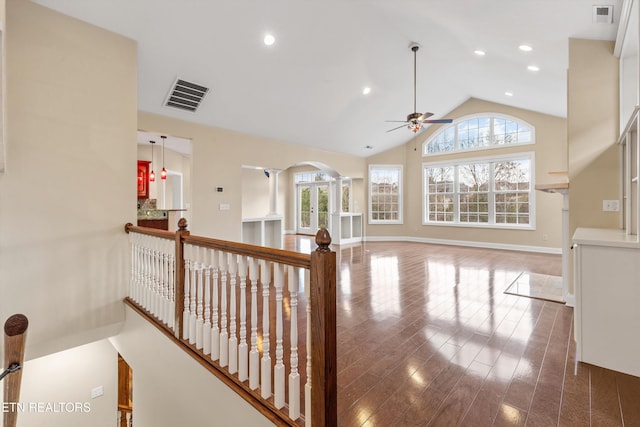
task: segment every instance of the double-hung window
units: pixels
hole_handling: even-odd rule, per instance
[[[535,228],[533,180],[534,156],[531,152],[499,156],[453,160],[445,162],[427,162],[423,164],[423,186],[424,192],[423,215],[423,225],[457,225],[531,229]]]
[[[402,224],[403,220],[402,211],[402,173],[403,169],[401,165],[369,165],[369,224]]]

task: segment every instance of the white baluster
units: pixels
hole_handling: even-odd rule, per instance
[[[238,362],[238,348],[237,335],[236,310],[236,294],[237,272],[238,267],[237,262],[237,258],[235,254],[229,254],[229,265],[230,287],[230,300],[229,315],[230,319],[229,354],[229,373],[234,374],[237,372]]]
[[[141,242],[142,246],[141,248],[142,252],[141,257],[141,297],[140,301],[142,307],[146,309],[147,305],[148,292],[147,291],[149,283],[149,269],[150,261],[148,243],[148,236],[141,236]]]
[[[148,246],[149,242],[149,238],[147,235],[145,239],[144,258],[144,292],[142,301],[142,305],[147,311],[149,308],[149,302],[150,288],[152,279],[151,272],[151,255],[152,249]]]
[[[256,259],[251,258],[249,261],[249,279],[251,283],[251,348],[249,356],[249,387],[253,390],[257,389],[259,385],[259,353],[257,345],[258,340],[257,333],[258,326],[257,324],[258,320],[257,299],[258,264]]]
[[[221,315],[220,324],[220,346],[219,350],[220,354],[219,360],[220,366],[224,367],[228,365],[229,347],[229,339],[227,327],[227,253],[219,251],[221,300],[220,303]]]
[[[190,288],[190,278],[191,260],[190,262],[191,245],[184,245],[184,260],[185,264],[184,279],[184,290],[183,313],[183,320],[182,324],[183,332],[183,339],[185,340],[189,339],[189,321],[190,317],[189,308],[190,294],[189,296]]]
[[[149,288],[149,296],[148,309],[153,315],[157,317],[158,310],[156,305],[158,301],[157,302],[158,284],[159,284],[158,277],[158,239],[152,236],[151,241],[151,280]]]
[[[127,412],[125,416],[126,418],[126,425],[127,427],[131,427],[132,425],[132,414],[131,412]]]
[[[218,296],[219,282],[219,258],[218,254],[215,250],[211,250],[211,263],[213,279],[212,288],[212,302],[213,307],[212,312],[211,346],[211,360],[218,360],[220,355],[220,334],[218,313],[219,309],[219,300]]]
[[[247,260],[245,256],[238,256],[238,272],[240,280],[240,325],[239,334],[238,357],[238,377],[240,381],[244,381],[248,379],[248,348],[246,336],[246,287],[247,265]]]
[[[283,408],[285,401],[284,397],[285,385],[285,367],[283,363],[283,357],[284,353],[283,348],[283,312],[282,301],[283,297],[282,292],[284,277],[284,272],[283,265],[278,263],[274,267],[274,284],[276,292],[276,361],[274,369],[274,404],[277,409]]]
[[[175,271],[176,267],[175,262],[175,256],[174,252],[170,252],[169,257],[169,270],[168,275],[169,285],[168,312],[168,320],[169,318],[168,326],[175,330]]]
[[[312,341],[311,336],[312,332],[311,327],[311,309],[312,303],[311,299],[310,278],[310,270],[305,270],[304,289],[306,300],[306,320],[307,324],[306,345],[307,362],[306,367],[305,401],[305,427],[311,427],[311,401],[312,379],[312,358],[311,354],[312,350]]]
[[[170,326],[171,320],[171,308],[171,278],[172,274],[171,259],[171,248],[173,241],[169,240],[164,240],[164,261],[165,265],[164,270],[164,281],[165,281],[163,293],[164,295],[164,318],[166,326]]]
[[[135,289],[136,264],[136,259],[137,253],[135,241],[135,233],[129,233],[129,244],[131,257],[130,262],[131,263],[130,270],[130,274],[128,296],[135,301],[134,291]]]
[[[160,239],[156,237],[153,240],[153,279],[152,298],[151,303],[152,313],[156,318],[160,318],[159,309],[159,298],[161,283],[161,262],[160,243]]]
[[[197,288],[196,297],[197,295],[196,304],[196,324],[195,328],[196,338],[196,349],[203,349],[203,327],[204,323],[203,314],[203,305],[204,301],[203,294],[204,285],[203,281],[204,279],[203,275],[204,265],[203,261],[204,255],[203,257],[204,248],[199,248],[198,257],[199,267],[196,272],[197,280]]]
[[[189,323],[189,340],[190,344],[195,344],[196,340],[196,322],[197,318],[196,313],[196,300],[197,296],[196,292],[197,280],[197,271],[199,267],[198,258],[198,247],[192,245],[192,255],[190,287],[190,301],[189,310],[190,314]]]
[[[262,398],[267,399],[271,396],[271,369],[270,346],[270,336],[269,332],[270,328],[269,311],[269,288],[271,280],[271,263],[260,261],[261,265],[260,274],[261,278],[263,299],[263,350],[261,362],[261,394]]]
[[[205,265],[204,266],[204,320],[202,336],[203,336],[203,353],[208,356],[211,352],[211,265]],[[209,259],[209,249],[204,249],[204,263],[206,264]]]
[[[291,266],[288,266],[288,289],[290,293],[290,345],[291,349],[290,358],[290,363],[291,367],[289,377],[289,417],[294,420],[300,418],[300,376],[298,370],[298,342],[297,313],[298,305],[297,296],[299,283],[298,270]]]

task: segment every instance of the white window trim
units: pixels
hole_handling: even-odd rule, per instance
[[[385,224],[403,224],[403,184],[404,178],[403,165],[399,164],[370,164],[368,170],[368,223],[372,225]],[[371,171],[374,169],[387,169],[385,170],[395,169],[399,170],[398,195],[398,220],[374,220],[372,217],[372,206],[371,183]]]
[[[535,127],[529,123],[519,118],[501,113],[486,112],[468,115],[455,119],[450,125],[443,127],[437,132],[433,134],[426,140],[422,143],[422,156],[425,157],[441,156],[459,153],[471,153],[480,151],[491,150],[510,147],[518,147],[535,144]],[[458,123],[475,118],[487,118],[491,119],[491,137],[493,140],[493,130],[494,132],[493,119],[498,118],[508,120],[527,126],[531,132],[531,142],[521,142],[506,144],[499,144],[480,147],[462,149],[456,148],[450,151],[435,153],[428,153],[428,145],[438,136],[452,126],[454,130],[454,142],[457,147],[458,140]]]
[[[508,154],[490,156],[467,158],[468,157],[453,160],[429,162],[423,162],[422,167],[422,225],[429,226],[460,227],[465,227],[499,229],[536,230],[535,178],[535,152],[519,152]],[[495,194],[493,182],[493,174],[489,175],[491,191],[489,193],[491,202],[489,208],[489,223],[463,223],[459,222],[459,207],[457,201],[454,206],[454,222],[428,221],[427,188],[426,189],[427,176],[427,169],[440,166],[458,166],[468,164],[498,162],[508,160],[520,160],[526,159],[530,161],[529,217],[531,223],[522,225],[516,224],[509,224],[495,223],[495,205],[494,198]],[[456,197],[459,193],[457,177],[456,180],[455,191]]]

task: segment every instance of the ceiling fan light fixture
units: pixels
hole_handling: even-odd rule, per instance
[[[408,46],[413,53],[414,58],[413,75],[413,107],[414,112],[409,114],[405,120],[401,121],[392,120],[387,122],[403,123],[403,124],[387,131],[390,132],[402,128],[406,126],[407,128],[415,133],[423,129],[424,124],[439,123],[452,123],[452,119],[438,119],[434,120],[428,119],[434,114],[429,112],[421,113],[416,111],[417,63],[417,52],[421,46],[417,43],[413,42]]]

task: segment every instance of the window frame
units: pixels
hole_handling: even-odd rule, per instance
[[[535,175],[535,152],[529,151],[499,155],[476,157],[468,157],[442,161],[431,161],[422,163],[422,225],[429,226],[464,227],[499,229],[536,230]],[[501,194],[505,191],[497,191],[495,187],[495,173],[494,164],[506,161],[519,161],[522,160],[529,160],[529,188],[528,193],[529,215],[529,224],[496,223],[496,194]],[[489,221],[485,223],[460,221],[460,184],[458,167],[469,164],[489,164],[488,201],[489,205],[488,210]],[[454,209],[453,221],[437,221],[429,220],[428,170],[435,167],[453,167]]]
[[[372,225],[383,224],[403,224],[403,179],[404,181],[403,165],[399,164],[370,164],[368,170],[368,223]],[[398,197],[397,204],[398,208],[397,215],[397,219],[373,219],[373,212],[372,181],[371,177],[374,170],[378,170],[397,171],[398,175],[398,183],[397,181],[398,189]]]
[[[453,154],[497,149],[509,147],[517,147],[535,144],[535,127],[529,123],[519,118],[501,113],[486,112],[468,115],[457,118],[450,125],[442,127],[422,143],[422,157],[439,156]],[[473,119],[482,119],[485,118],[490,119],[490,137],[492,141],[495,140],[495,119],[501,119],[510,121],[526,127],[530,130],[531,136],[530,141],[526,142],[514,142],[507,144],[493,144],[469,148],[459,148],[458,129],[458,125],[463,122]],[[453,150],[434,153],[428,152],[429,145],[438,137],[447,131],[453,127]]]

